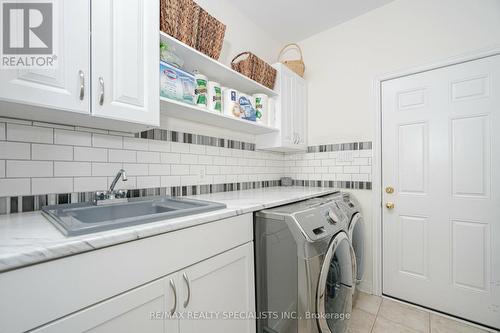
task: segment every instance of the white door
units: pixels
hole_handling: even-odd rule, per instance
[[[181,304],[186,317],[180,320],[180,333],[216,333],[225,332],[254,333],[256,329],[254,318],[246,320],[242,317],[232,318],[224,315],[231,313],[246,315],[255,311],[254,266],[253,258],[253,244],[249,243],[197,264],[179,273],[183,281]],[[194,319],[188,317],[188,313],[197,314],[213,314],[214,317],[209,317]]]
[[[120,120],[155,126],[159,126],[159,0],[92,0],[92,80],[93,94],[92,109],[93,115]]]
[[[90,0],[73,0],[69,1],[55,0],[53,4],[54,26],[53,33],[54,43],[58,46],[54,49],[57,57],[57,67],[53,69],[42,69],[0,70],[0,99],[8,101],[83,113],[89,113],[90,91],[89,87],[90,69]]]
[[[94,333],[109,333],[113,332],[128,333],[146,332],[151,333],[164,333],[164,320],[160,319],[152,319],[152,314],[157,312],[164,313],[165,309],[165,289],[166,279],[162,279],[146,285],[120,295],[54,322],[33,331],[35,333],[66,333],[70,332],[75,333],[83,332]],[[166,330],[166,333],[176,333],[177,331]]]
[[[383,293],[389,295],[492,327],[500,328],[500,56],[490,57],[383,82],[382,86],[383,168]],[[394,187],[394,193],[386,193],[385,187]],[[385,207],[388,202],[394,203],[394,209]]]

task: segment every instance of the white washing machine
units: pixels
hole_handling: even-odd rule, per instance
[[[347,231],[348,237],[354,250],[356,259],[356,264],[355,285],[358,285],[363,279],[365,269],[364,265],[365,255],[365,225],[360,204],[352,194],[344,192],[343,191],[340,197],[338,194],[325,196],[315,199],[319,202],[325,202],[334,201],[338,202],[348,217],[349,221]]]
[[[254,225],[257,310],[259,317],[257,321],[257,333],[345,333],[352,308],[355,266],[354,253],[347,234],[350,218],[339,202],[343,201],[341,193],[336,193],[337,200],[326,201],[310,200],[266,210],[256,213]]]

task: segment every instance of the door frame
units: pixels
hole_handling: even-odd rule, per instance
[[[374,135],[372,147],[373,151],[372,166],[372,187],[373,191],[372,202],[372,226],[373,261],[372,265],[373,269],[372,292],[375,295],[382,296],[383,286],[383,255],[382,251],[383,239],[382,226],[383,221],[382,214],[382,126],[381,84],[385,81],[416,74],[449,66],[463,63],[497,55],[500,55],[500,44],[495,46],[452,57],[427,64],[410,68],[405,70],[383,74],[375,78],[372,83],[372,91],[374,119]]]

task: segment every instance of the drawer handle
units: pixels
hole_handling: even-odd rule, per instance
[[[102,77],[99,77],[99,83],[101,91],[100,94],[99,100],[99,104],[102,106],[104,103],[105,92],[104,85],[104,81]]]
[[[172,310],[170,311],[170,315],[173,316],[176,310],[177,306],[177,296],[176,287],[174,282],[173,279],[170,279],[170,286],[173,292],[174,302],[174,304]]]
[[[183,305],[185,309],[187,307],[190,301],[191,295],[190,284],[189,279],[186,272],[185,274],[184,272],[183,277],[183,278],[187,286],[187,298],[184,303]]]
[[[82,100],[84,99],[85,89],[85,83],[84,72],[81,70],[79,70],[80,86],[80,93],[79,97],[81,101]]]

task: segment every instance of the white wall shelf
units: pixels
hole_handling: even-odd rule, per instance
[[[193,105],[180,102],[166,98],[160,96],[160,108],[162,116],[173,117],[214,126],[256,135],[274,132],[278,132],[278,129],[255,122],[237,118],[219,113],[209,111],[206,109]]]
[[[213,59],[191,47],[160,31],[160,40],[175,48],[175,53],[185,61],[183,67],[186,71],[191,72],[196,69],[197,69],[211,80],[219,82],[223,86],[232,88],[247,94],[263,93],[271,97],[277,95],[276,92],[253,80],[243,75],[223,64]]]

